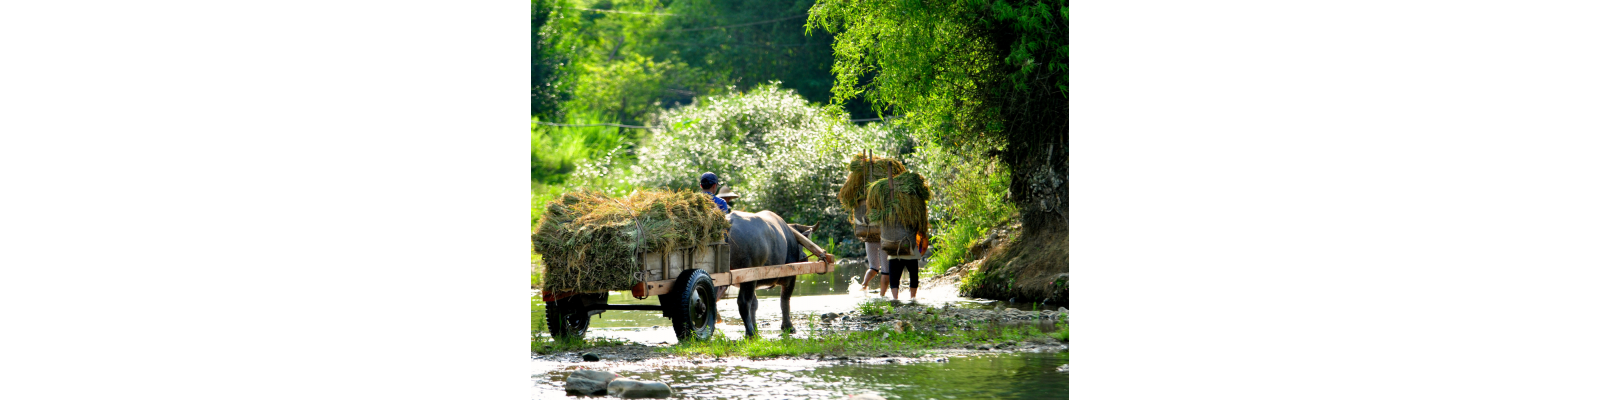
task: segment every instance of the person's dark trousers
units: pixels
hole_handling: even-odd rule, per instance
[[[914,259],[889,259],[890,279],[890,289],[896,292],[896,298],[902,273],[909,270],[910,277],[909,288],[915,289],[919,287],[918,278],[918,260]]]

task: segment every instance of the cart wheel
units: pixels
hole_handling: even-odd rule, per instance
[[[583,339],[589,324],[589,314],[583,311],[582,295],[578,295],[547,302],[546,315],[549,330],[553,338],[569,338],[579,340]]]
[[[680,342],[691,340],[709,340],[715,332],[716,311],[713,282],[708,273],[698,269],[689,269],[680,274],[673,291],[664,297],[671,297],[663,304],[672,306],[671,316],[676,336]]]

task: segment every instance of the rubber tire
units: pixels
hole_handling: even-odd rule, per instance
[[[664,296],[671,299],[663,299],[663,305],[669,307],[675,333],[680,343],[691,340],[709,340],[716,332],[715,323],[717,316],[715,293],[712,280],[708,273],[698,269],[690,269],[681,273],[672,292]]]
[[[583,340],[589,325],[590,315],[586,312],[581,311],[583,302],[582,295],[578,295],[547,302],[546,307],[547,326],[552,336],[556,338],[568,337],[578,340]]]

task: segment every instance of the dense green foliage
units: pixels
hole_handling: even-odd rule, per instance
[[[941,145],[997,147],[1006,143],[1007,125],[1034,116],[1013,114],[1019,111],[1061,111],[1065,110],[1004,108],[1013,97],[1065,100],[1067,89],[1067,3],[1063,0],[962,0],[939,2],[912,0],[821,0],[812,10],[808,28],[823,28],[836,34],[834,72],[838,79],[833,90],[836,100],[865,96],[880,108],[893,106],[912,113],[910,121],[930,129],[920,131]]]
[[[750,87],[773,80],[783,81],[810,101],[826,101],[833,83],[829,67],[833,61],[830,35],[808,35],[804,26],[806,13],[813,0],[536,0],[534,6],[535,41],[534,54],[535,116],[550,120],[644,124],[657,109],[691,103],[695,97],[728,92],[729,87]],[[558,109],[541,113],[540,105],[546,100],[560,102]],[[857,101],[848,106],[864,115],[867,108]]]
[[[567,55],[556,46],[556,29],[549,22],[557,4],[557,0],[532,0],[531,20],[532,26],[532,87],[531,92],[532,116],[550,119],[558,109],[560,103],[569,99],[570,95],[565,89],[560,79],[561,68],[567,61]]]

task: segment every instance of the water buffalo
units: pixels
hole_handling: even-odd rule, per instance
[[[735,211],[729,215],[731,227],[728,237],[731,258],[730,269],[736,269],[785,264],[806,261],[801,249],[809,249],[815,254],[823,254],[826,261],[831,264],[834,257],[825,253],[808,239],[814,227],[787,223],[783,218],[770,211],[754,213]],[[755,293],[756,289],[778,285],[782,286],[780,301],[782,313],[782,329],[786,332],[794,332],[790,317],[790,298],[794,290],[795,276],[741,283],[737,301],[741,317],[744,322],[747,337],[758,336],[755,323],[755,313],[758,304]]]

